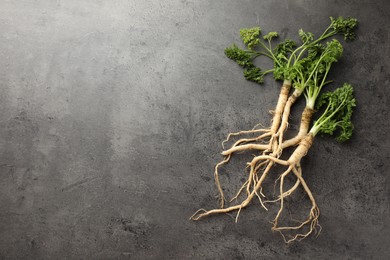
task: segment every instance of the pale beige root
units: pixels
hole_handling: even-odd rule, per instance
[[[229,150],[221,152],[225,157],[221,162],[216,165],[214,174],[217,187],[219,194],[219,203],[221,208],[223,208],[225,199],[221,185],[219,179],[218,171],[218,167],[226,163],[230,160],[230,155],[234,153],[234,152],[252,150],[270,151],[272,137],[276,131],[279,126],[283,111],[287,101],[289,92],[291,87],[291,81],[285,80],[283,83],[279,96],[278,101],[272,121],[272,125],[270,129],[254,129],[247,131],[242,131],[234,133],[229,133],[227,139],[222,142],[222,146],[224,146],[224,143],[229,140],[231,136],[235,136],[243,134],[248,134],[260,132],[265,133],[255,138],[247,138],[241,139],[235,142]],[[260,141],[267,137],[271,137],[268,145],[264,144],[246,144],[250,142]],[[251,184],[251,175],[248,180],[247,192]],[[240,191],[237,193],[240,194]]]
[[[280,176],[280,183],[279,190],[280,194],[278,200],[272,201],[275,202],[280,201],[280,208],[273,222],[272,230],[277,231],[281,234],[285,242],[289,243],[303,239],[314,232],[317,232],[317,227],[320,227],[318,234],[321,230],[321,227],[318,223],[320,212],[313,195],[302,176],[300,164],[301,159],[305,156],[308,150],[311,146],[313,142],[313,135],[309,133],[301,141],[296,149],[287,161],[275,158],[274,154],[270,155],[262,155],[254,157],[252,161],[248,164],[250,167],[250,173],[248,179],[241,188],[239,192],[240,194],[247,186],[247,193],[250,191],[246,199],[239,204],[225,208],[211,210],[207,211],[203,209],[198,210],[195,214],[191,216],[191,219],[198,220],[204,217],[216,214],[232,212],[233,211],[237,211],[236,222],[241,211],[244,208],[250,203],[254,196],[258,197],[262,206],[267,209],[264,204],[265,203],[261,198],[262,193],[261,191],[263,183],[273,165],[278,164],[289,167]],[[284,209],[284,200],[294,192],[301,185],[309,198],[312,206],[306,219],[295,226],[279,226],[279,221]],[[284,180],[292,172],[297,179],[297,182],[288,190],[284,192]],[[260,167],[264,166],[265,163],[267,166],[258,179],[256,177],[259,173]],[[287,238],[287,235],[293,233],[293,234]],[[309,228],[304,232],[301,230]]]
[[[244,147],[246,146],[245,145],[250,142],[257,142],[261,141],[265,138],[272,136],[273,135],[269,132],[267,132],[257,137],[251,138],[243,138],[238,140],[227,150],[222,152],[223,155],[225,156],[235,152],[238,151],[249,150]],[[245,148],[242,148],[239,147],[243,147]],[[267,147],[268,149],[268,146]]]
[[[284,198],[291,195],[299,186],[300,182],[298,178],[295,183],[289,190],[285,192],[281,195],[279,195],[277,199],[273,200],[267,200],[263,202],[265,203],[275,203],[279,201],[282,197]],[[300,163],[301,162],[297,163],[296,168],[301,175],[301,168]],[[275,184],[276,186],[277,182],[281,177],[280,175],[275,181]]]
[[[291,165],[295,165],[305,156],[312,145],[313,144],[314,136],[310,133],[308,133],[300,142],[296,149],[295,150],[287,161],[288,164]]]
[[[311,119],[315,111],[313,109],[306,107],[305,108],[302,114],[301,119],[299,130],[298,134],[294,137],[288,140],[284,140],[284,134],[288,127],[288,121],[290,113],[291,107],[295,102],[297,98],[301,95],[300,91],[295,90],[293,94],[291,95],[286,103],[281,124],[279,128],[277,133],[271,138],[272,142],[272,150],[276,152],[278,158],[281,156],[283,149],[299,144],[301,140],[305,137],[309,130]]]
[[[264,134],[254,138],[247,138],[241,139],[235,142],[230,149],[222,152],[225,157],[223,161],[216,165],[215,172],[216,183],[220,194],[220,204],[221,208],[209,210],[200,209],[190,218],[194,220],[198,220],[204,217],[216,214],[232,212],[237,211],[236,222],[242,209],[246,207],[252,200],[254,196],[257,196],[263,208],[267,209],[261,197],[265,197],[262,191],[262,184],[274,164],[279,164],[285,166],[289,166],[287,170],[281,174],[280,181],[280,194],[278,199],[270,202],[280,201],[280,208],[274,220],[274,224],[272,229],[280,232],[287,243],[296,240],[302,239],[312,233],[318,223],[319,210],[311,193],[301,175],[299,163],[301,158],[305,156],[313,141],[313,135],[307,134],[312,115],[314,111],[305,109],[302,115],[300,130],[298,134],[295,138],[283,142],[283,134],[288,126],[288,116],[292,105],[295,101],[297,96],[293,94],[289,99],[288,95],[291,85],[284,82],[278,101],[270,129],[257,129],[229,134],[225,141],[229,140],[231,136],[261,132]],[[255,156],[249,164],[250,169],[248,178],[231,201],[238,198],[241,193],[246,190],[247,197],[239,204],[224,208],[224,202],[225,200],[218,176],[218,167],[228,162],[232,154],[239,151],[246,151],[251,150],[263,151],[263,155]],[[312,207],[308,219],[302,222],[299,226],[293,227],[279,227],[278,222],[284,207],[284,199],[292,194],[301,184],[312,202]],[[292,239],[286,240],[282,231],[289,230],[298,230],[310,222],[310,230],[307,233],[295,235]],[[279,159],[279,154],[280,148],[284,148],[299,144],[294,152],[287,161]],[[292,171],[297,178],[296,184],[288,190],[284,192],[284,180]],[[270,137],[268,144],[250,143],[265,140],[264,138]],[[264,171],[260,168],[267,165]]]
[[[270,155],[261,155],[253,158],[253,160],[248,164],[253,165],[254,165],[260,161],[263,160],[268,160],[285,166],[289,166],[289,162],[287,161],[276,158],[274,156]]]
[[[250,202],[254,196],[258,197],[262,206],[267,210],[269,210],[265,206],[262,200],[258,194],[258,192],[261,188],[263,182],[268,174],[274,163],[278,163],[283,165],[287,165],[287,161],[280,160],[270,155],[261,155],[263,156],[258,156],[253,159],[248,165],[250,166],[250,172],[249,176],[248,181],[257,173],[255,172],[258,167],[258,161],[265,160],[260,163],[268,163],[266,168],[254,186],[252,191],[248,195],[246,199],[239,204],[225,208],[214,209],[207,211],[203,209],[199,210],[193,215],[189,218],[193,220],[198,220],[204,217],[215,214],[226,213],[237,210],[238,212],[236,218],[237,222],[239,214],[241,209],[246,207]]]
[[[288,122],[292,105],[294,104],[297,99],[298,99],[302,92],[296,89],[293,93],[288,99],[284,107],[283,113],[282,116],[282,120],[279,128],[276,134],[275,134],[278,139],[278,143],[277,148],[278,152],[277,153],[279,156],[281,153],[281,148],[283,141],[284,133],[288,127]]]
[[[247,195],[247,199],[243,201],[240,205],[233,206],[226,209],[232,208],[229,211],[238,209],[235,206],[239,206],[239,210],[237,214],[236,221],[242,208],[246,207],[247,203],[245,202],[249,199],[248,204],[252,199],[254,195],[256,195],[262,207],[266,210],[268,209],[263,202],[261,196],[265,197],[266,196],[262,193],[262,189],[261,185],[271,168],[276,163],[283,165],[288,165],[287,161],[282,160],[275,158],[275,154],[267,155],[262,155],[254,157],[250,163],[247,164],[250,166],[250,171],[248,179],[240,189],[236,196],[232,200],[236,199],[242,191],[244,186],[246,186]],[[267,165],[260,178],[257,176],[260,169],[263,165]],[[225,212],[212,211],[211,214],[218,213],[223,213]],[[204,215],[205,216],[209,215],[207,211]],[[251,191],[251,185],[253,185],[253,189]]]
[[[215,214],[226,213],[233,211],[238,210],[238,215],[237,213],[236,221],[238,220],[238,216],[242,208],[244,208],[250,203],[253,198],[257,194],[260,189],[262,184],[270,170],[275,160],[282,163],[284,165],[288,162],[273,158],[275,157],[264,155],[266,156],[258,156],[256,162],[252,162],[248,164],[251,166],[250,171],[250,176],[255,173],[253,172],[256,168],[257,162],[263,159],[269,161],[267,167],[262,174],[260,178],[253,189],[244,201],[237,205],[232,206],[225,208],[215,209],[207,211],[203,210],[199,210],[194,214],[189,218],[193,220],[198,220],[204,217]],[[199,213],[202,211],[204,213]]]
[[[252,175],[252,179],[255,186],[256,184],[259,180],[259,174],[256,174],[260,171],[262,171],[267,168],[265,167],[270,167],[266,164],[268,164],[268,161],[264,161],[260,163],[257,163],[254,170],[254,174]],[[266,195],[262,194],[263,197],[266,197],[264,196]],[[249,165],[250,167],[250,164]]]
[[[256,171],[258,171],[261,166],[267,163],[266,161],[256,166],[254,170],[251,169],[249,173],[249,177],[248,178],[244,183],[236,194],[229,202],[231,202],[234,200],[238,199],[239,196],[246,187],[246,191],[248,197],[249,196],[251,192],[251,187],[252,185],[255,186],[257,181],[256,182],[255,176],[257,175],[253,173]]]
[[[293,166],[292,170],[296,177],[298,178],[302,185],[311,202],[312,206],[307,219],[303,221],[300,225],[296,226],[292,226],[278,227],[274,226],[272,229],[276,231],[280,232],[284,240],[287,244],[297,240],[299,241],[305,238],[310,235],[313,231],[317,232],[317,227],[319,227],[319,230],[317,234],[318,236],[321,231],[321,227],[318,222],[318,219],[320,215],[320,211],[316,203],[313,195],[302,176],[301,172],[300,172]],[[309,230],[305,233],[301,233],[295,234],[292,238],[287,240],[285,235],[283,232],[302,229],[305,225],[309,225]],[[283,201],[283,197],[281,200]]]
[[[312,108],[305,107],[301,117],[300,125],[298,134],[294,137],[290,139],[286,140],[284,140],[281,144],[281,149],[285,149],[285,148],[297,145],[307,134],[309,130],[310,124],[312,117],[315,112]]]
[[[278,130],[271,138],[268,149],[267,149],[265,144],[250,144],[243,146],[239,146],[236,148],[232,148],[221,153],[225,155],[230,154],[233,152],[251,149],[257,150],[268,151],[272,151],[278,159],[282,153],[283,149],[293,146],[298,145],[303,138],[305,137],[309,130],[311,120],[313,115],[315,111],[313,109],[306,107],[302,113],[300,125],[298,134],[295,137],[288,140],[283,140],[285,132],[288,126],[288,120],[290,112],[291,106],[295,103],[296,99],[300,96],[300,92],[294,91],[294,93],[290,96],[285,104],[283,114],[282,121]]]
[[[236,199],[238,199],[238,197],[246,187],[246,190],[247,196],[250,196],[251,192],[254,191],[256,196],[258,197],[259,201],[264,209],[269,210],[265,206],[261,197],[265,197],[266,196],[262,193],[262,189],[260,185],[260,187],[259,193],[256,189],[257,182],[259,181],[257,174],[257,173],[260,169],[260,168],[268,163],[268,161],[265,161],[258,164],[253,168],[251,168],[248,179],[246,180],[237,193],[230,201],[231,202]],[[253,189],[250,188],[253,186]],[[268,169],[267,172],[269,171]]]
[[[316,111],[310,108],[306,107],[305,108],[302,114],[300,124],[298,136],[303,136],[307,134],[309,130],[311,120],[315,112]]]
[[[287,161],[284,161],[275,157],[274,155],[261,155],[253,158],[251,162],[247,164],[250,168],[249,178],[246,185],[247,187],[247,193],[249,193],[247,197],[244,201],[237,205],[232,206],[225,208],[215,209],[207,211],[203,210],[198,211],[190,218],[194,220],[198,220],[204,217],[215,214],[223,213],[227,213],[236,210],[238,210],[236,221],[240,212],[242,208],[246,207],[253,198],[254,196],[258,197],[262,206],[267,210],[258,193],[261,188],[262,183],[275,162],[282,165],[288,165]],[[268,164],[261,176],[257,181],[254,177],[259,169],[261,165]],[[223,195],[222,189],[218,191],[220,191],[220,196],[224,198]],[[219,185],[218,172],[216,175],[216,179]],[[253,190],[250,190],[251,184],[253,180]],[[238,196],[242,190],[242,186],[237,195]],[[199,214],[200,211],[204,211],[204,212]]]
[[[241,151],[254,150],[258,150],[263,151],[268,149],[269,147],[269,145],[267,144],[243,144],[245,145],[236,146],[222,152],[223,157],[224,156],[229,155],[235,152]]]
[[[232,206],[225,208],[216,209],[210,210],[208,211],[203,209],[199,210],[193,215],[189,218],[193,220],[198,220],[207,216],[215,214],[226,213],[236,210],[240,210],[248,205],[251,200],[253,197],[254,196],[249,196],[251,197],[248,197],[240,204],[233,206]],[[252,194],[255,195],[254,191]],[[203,211],[203,213],[199,213],[202,211]]]
[[[215,166],[214,175],[215,182],[218,190],[219,195],[218,196],[218,201],[221,209],[222,208],[224,207],[225,199],[221,184],[219,179],[219,175],[218,171],[219,167],[229,162],[232,154],[234,152],[228,154],[227,153],[222,161],[221,161]],[[233,144],[231,149],[233,149],[238,145],[243,142],[254,141],[264,138],[271,135],[270,133],[264,133],[264,134],[252,139],[241,139],[237,141],[237,142]]]
[[[262,133],[260,132],[269,133],[270,131],[270,129],[253,129],[251,130],[247,130],[233,133],[229,133],[227,137],[222,143],[222,147],[224,148],[224,144],[229,141],[232,136],[236,136],[238,135],[245,134]],[[237,141],[236,143],[239,142],[239,143],[252,141],[256,141],[264,138],[265,137],[269,136],[270,134],[266,135],[262,135],[257,137],[251,138],[243,138]]]
[[[274,219],[273,224],[272,230],[273,229],[277,228],[279,218],[284,208],[284,195],[283,197],[284,192],[283,190],[284,178],[290,173],[291,173],[293,166],[289,166],[287,170],[285,172],[281,174],[280,179],[280,207],[278,212]]]
[[[276,134],[281,122],[285,106],[288,99],[288,95],[291,87],[291,81],[287,80],[284,80],[283,85],[280,92],[277,105],[275,111],[272,112],[273,116],[271,128],[271,132],[272,134],[271,138],[269,142],[269,146],[268,151],[275,151],[278,146],[277,140],[278,141]]]
[[[254,185],[253,191],[259,200],[260,203],[263,208],[268,211],[268,209],[263,202],[262,198],[260,197],[259,192],[264,198],[265,196],[262,192],[262,184],[271,169],[274,164],[274,162],[269,160],[264,161],[260,163],[256,162],[254,162],[254,158],[251,163],[250,163],[253,181],[253,185]],[[258,172],[261,167],[266,164],[268,164],[267,165],[262,174],[260,178],[258,178]],[[251,194],[247,195],[250,196],[250,195]]]
[[[214,176],[216,187],[217,185],[218,193],[219,193],[218,200],[221,209],[222,208],[224,207],[225,199],[222,187],[220,183],[218,170],[219,166],[220,166],[226,163],[230,160],[230,156],[231,155],[227,156],[220,162],[215,166]]]
[[[258,162],[262,160],[266,162],[270,161],[284,165],[287,165],[287,162],[274,157],[275,156],[269,155],[260,155],[262,156],[258,156],[254,157],[252,161],[247,165],[251,166],[251,170],[249,175],[247,187],[247,192],[248,194],[250,189],[252,178],[253,180],[254,171],[259,169],[257,168],[256,167]],[[214,175],[215,181],[219,194],[219,204],[221,209],[224,207],[225,199],[222,187],[220,183],[218,170],[219,166],[220,166],[226,163],[230,160],[231,155],[227,155],[224,160],[218,163],[215,167]],[[241,191],[239,191],[238,196],[240,192]]]
[[[262,201],[265,203],[263,204],[268,203],[275,203],[281,200],[281,198],[284,198],[289,196],[299,187],[300,181],[298,180],[296,180],[295,184],[287,191],[282,194],[283,195],[278,195],[278,198],[274,200],[268,200]]]
[[[321,228],[318,223],[320,212],[313,195],[302,176],[300,165],[300,160],[304,157],[311,146],[314,138],[312,134],[309,133],[302,139],[299,145],[287,161],[289,165],[288,170],[284,172],[281,176],[280,181],[280,208],[274,220],[274,224],[272,230],[280,232],[283,238],[286,243],[290,243],[294,241],[303,239],[310,235],[314,231],[316,231],[316,227],[319,226],[321,231]],[[299,225],[295,226],[287,226],[279,227],[278,222],[284,207],[283,203],[287,193],[283,191],[284,179],[292,171],[299,181],[303,188],[305,192],[308,196],[311,202],[312,206],[308,216],[306,220],[302,221]],[[303,229],[302,228],[307,225],[309,225],[309,230],[305,233],[300,233],[296,234],[289,239],[286,239],[286,235],[283,233],[286,232]]]
[[[251,173],[250,171],[249,175],[248,179],[247,179],[236,194],[229,202],[231,203],[233,200],[237,200],[238,198],[241,194],[244,189],[246,189],[246,192],[248,196],[250,193],[250,189],[253,183],[256,183],[252,180],[254,179],[252,171]]]
[[[289,80],[284,80],[278,99],[278,100],[275,111],[273,113],[273,118],[271,128],[271,133],[275,134],[280,124],[283,111],[287,101],[289,92],[291,87],[291,81]]]
[[[233,196],[229,202],[230,204],[233,200],[237,200],[240,195],[244,189],[248,187],[249,180],[246,180],[239,190],[234,197]]]
[[[269,132],[270,130],[270,128],[265,128],[261,123],[257,123],[251,130],[246,130],[237,132],[229,133],[226,139],[222,142],[222,147],[224,144],[224,143],[228,142],[232,136],[237,136],[243,134],[249,134],[261,132]],[[263,128],[259,129],[255,129],[259,126],[263,127]]]
[[[293,103],[297,97],[296,90],[290,98],[288,98],[288,94],[290,90],[291,86],[291,81],[285,80],[282,85],[275,111],[274,110],[273,115],[272,124],[270,129],[263,129],[244,131],[229,134],[226,140],[224,140],[223,144],[230,139],[231,135],[232,136],[243,134],[254,133],[254,131],[262,132],[266,132],[268,135],[256,138],[239,140],[230,148],[222,152],[222,155],[228,155],[239,151],[256,150],[267,151],[271,151],[272,147],[272,140],[273,140],[272,136],[274,136],[277,131],[281,121],[283,114],[284,116],[284,111],[289,99],[290,103],[290,108]],[[271,140],[268,141],[268,144],[248,144],[240,145],[238,144],[254,141],[258,141],[271,135]]]

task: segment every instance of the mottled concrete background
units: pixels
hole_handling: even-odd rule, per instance
[[[389,118],[389,21],[390,6],[387,0],[371,1],[334,0],[330,1],[274,1],[219,1],[69,0],[1,0],[0,6],[0,259],[314,259],[384,259],[389,256],[389,186],[390,123]],[[279,83],[271,79],[262,87],[242,79],[242,70],[224,56],[223,49],[233,42],[239,42],[238,28],[260,25],[267,31],[279,30],[283,37],[295,37],[300,27],[318,34],[328,23],[328,16],[355,16],[360,20],[359,37],[355,42],[345,45],[345,55],[332,74],[336,86],[347,81],[355,86],[358,105],[354,118],[356,129],[354,137],[348,144],[340,145],[329,138],[318,138],[303,164],[304,173],[321,209],[322,234],[317,238],[313,236],[300,243],[286,246],[279,235],[271,232],[270,227],[276,208],[266,212],[256,202],[241,213],[238,225],[227,214],[197,222],[188,221],[189,216],[200,207],[211,208],[216,206],[213,167],[220,158],[220,143],[229,131],[248,129],[258,122],[268,124],[270,117],[267,111],[275,106]],[[235,172],[223,173],[223,181],[228,191],[233,191],[244,172],[243,167],[246,157],[237,157],[230,167]],[[288,204],[307,205],[308,199],[299,192]],[[292,129],[303,106],[302,100],[294,110]]]

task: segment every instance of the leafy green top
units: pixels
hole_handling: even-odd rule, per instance
[[[250,50],[243,50],[239,48],[234,44],[233,45],[225,49],[225,52],[226,56],[235,61],[239,65],[246,69],[244,71],[244,76],[247,80],[252,81],[259,84],[262,84],[264,80],[264,75],[269,72],[262,72],[262,70],[254,65],[253,61],[256,57],[260,55],[260,54]]]
[[[343,50],[341,43],[338,40],[334,39],[331,41],[326,43],[326,45],[322,45],[316,44],[316,48],[320,48],[322,50],[318,52],[314,51],[308,54],[313,56],[312,61],[307,68],[303,67],[301,71],[297,70],[297,79],[296,88],[303,90],[306,87],[306,91],[305,95],[306,99],[307,107],[314,109],[315,102],[323,86],[331,81],[326,81],[327,76],[330,70],[333,63],[338,61],[338,59],[342,56]],[[300,76],[303,74],[305,76]]]
[[[268,41],[272,41],[271,40],[278,37],[279,36],[277,32],[269,32],[267,35],[263,36],[263,39]]]
[[[345,40],[353,40],[356,36],[354,31],[356,28],[358,24],[358,22],[356,18],[349,18],[351,17],[346,18],[340,17],[336,18],[330,17],[331,21],[331,27],[335,33],[336,34],[341,34],[343,35]]]
[[[247,45],[248,49],[252,49],[258,45],[260,41],[259,37],[261,33],[261,31],[260,27],[254,27],[252,28],[244,28],[240,29],[240,34],[241,38],[245,45]]]
[[[351,138],[353,130],[353,125],[351,120],[353,109],[356,105],[356,101],[353,95],[353,87],[349,84],[345,83],[342,87],[335,90],[335,91],[326,93],[321,96],[318,101],[317,108],[319,109],[325,106],[327,107],[324,112],[320,118],[314,122],[314,124],[310,132],[314,135],[321,133],[333,135],[337,129],[339,130],[339,134],[336,141],[343,142],[348,140]]]
[[[226,56],[236,62],[237,62],[237,64],[245,68],[249,68],[254,67],[253,60],[256,56],[254,53],[240,49],[237,45],[233,44],[232,46],[225,49],[225,52]]]
[[[321,36],[316,39],[313,33],[303,31],[302,28],[298,33],[302,42],[298,47],[294,41],[287,39],[272,47],[272,41],[280,36],[275,32],[269,32],[260,39],[261,31],[260,27],[244,28],[240,30],[240,36],[247,49],[240,49],[237,45],[233,45],[225,50],[225,54],[245,69],[244,74],[245,78],[258,83],[262,83],[265,75],[271,72],[276,80],[291,80],[294,86],[301,92],[312,82],[320,81],[325,82],[322,77],[327,74],[331,64],[339,59],[342,52],[342,45],[333,41],[325,45],[320,42],[337,34],[343,34],[345,39],[354,39],[354,31],[357,26],[357,20],[354,18],[346,18],[340,17],[336,18],[330,17],[331,23]],[[274,68],[264,71],[254,65],[253,60],[260,56],[265,56],[274,61]]]
[[[261,84],[264,82],[264,74],[261,69],[257,67],[252,67],[254,68],[245,69],[244,72],[244,76],[247,80],[252,81],[256,83]]]

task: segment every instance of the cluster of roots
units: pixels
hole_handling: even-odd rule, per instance
[[[289,243],[303,239],[313,233],[319,234],[321,228],[318,222],[320,212],[312,193],[302,176],[302,170],[300,164],[302,157],[304,157],[311,146],[313,141],[313,136],[307,132],[307,130],[313,111],[305,110],[302,115],[300,130],[296,137],[288,140],[284,140],[283,134],[287,127],[288,114],[283,120],[283,113],[274,116],[274,120],[280,119],[281,122],[274,122],[270,128],[255,128],[251,130],[238,132],[229,134],[223,145],[233,137],[238,137],[239,139],[221,153],[225,157],[215,167],[214,176],[219,195],[219,208],[210,210],[200,209],[190,218],[193,220],[198,220],[211,215],[223,213],[236,212],[236,222],[242,209],[249,205],[254,198],[257,198],[264,209],[268,211],[267,204],[279,204],[279,209],[275,217],[272,222],[272,230],[280,233],[286,243]],[[249,172],[245,181],[234,197],[227,203],[220,181],[219,174],[219,168],[230,161],[233,154],[247,151],[256,152],[256,155],[247,164]],[[285,201],[289,197],[301,187],[310,200],[311,204],[310,210],[306,218],[295,225],[281,225],[280,222],[283,222],[281,218],[282,214],[285,209]],[[263,185],[268,176],[275,173],[270,169],[274,169],[277,164],[286,169],[272,177],[276,178],[275,185],[278,185],[278,195],[269,201],[263,191]],[[295,145],[295,150],[287,160],[280,159],[284,149]],[[295,179],[295,183],[292,187],[286,188],[285,179],[291,176]],[[285,110],[288,103],[287,99],[282,108]],[[233,205],[229,205],[234,201],[239,203]],[[241,197],[245,197],[240,201]]]

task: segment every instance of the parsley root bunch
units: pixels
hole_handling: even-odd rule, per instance
[[[263,208],[267,210],[266,203],[280,203],[280,208],[274,220],[272,229],[281,233],[286,243],[305,238],[315,230],[318,225],[318,218],[320,213],[312,193],[302,176],[302,170],[300,166],[301,159],[306,155],[312,144],[315,136],[319,133],[333,134],[336,129],[340,127],[338,141],[345,141],[349,139],[353,129],[351,121],[352,109],[355,105],[355,101],[352,95],[352,87],[347,84],[333,92],[322,95],[319,99],[317,108],[327,105],[323,113],[310,129],[311,120],[315,110],[315,105],[323,86],[331,82],[326,78],[333,64],[339,60],[342,55],[343,48],[339,41],[334,39],[324,43],[325,39],[341,33],[347,41],[354,38],[354,30],[357,25],[357,19],[340,17],[336,19],[331,17],[331,23],[321,36],[317,38],[311,33],[300,30],[299,35],[302,42],[300,46],[288,39],[280,43],[272,49],[272,41],[279,36],[275,31],[263,36],[264,42],[260,37],[261,31],[259,27],[240,30],[240,35],[247,49],[241,49],[234,44],[225,50],[225,54],[244,68],[244,75],[246,79],[261,84],[265,75],[272,72],[275,79],[283,81],[277,103],[273,115],[271,126],[267,128],[247,130],[229,134],[225,142],[234,136],[251,134],[255,137],[240,138],[229,148],[222,152],[224,159],[216,165],[214,175],[219,195],[219,204],[220,208],[207,211],[203,209],[198,210],[190,219],[197,220],[209,215],[237,211],[236,222],[242,208],[246,207],[256,195]],[[230,161],[232,155],[237,152],[254,150],[260,153],[248,163],[249,174],[247,179],[230,202],[238,198],[245,189],[246,197],[241,203],[225,208],[225,198],[219,178],[218,168]],[[279,226],[279,220],[284,208],[284,200],[294,192],[301,185],[310,200],[312,205],[308,218],[296,226]],[[303,93],[306,99],[306,106],[302,113],[299,131],[293,138],[284,141],[284,134],[288,127],[288,122],[292,106]],[[274,165],[280,165],[288,168],[278,176],[275,183],[279,181],[279,197],[274,200],[262,200],[266,197],[262,191],[262,185]],[[253,62],[259,55],[273,60],[274,68],[263,72],[260,68],[255,66]],[[285,192],[284,183],[285,178],[292,174],[296,179],[295,184]],[[284,148],[297,146],[287,161],[280,159]],[[293,87],[293,93],[288,95]],[[286,234],[291,237],[286,239]]]

